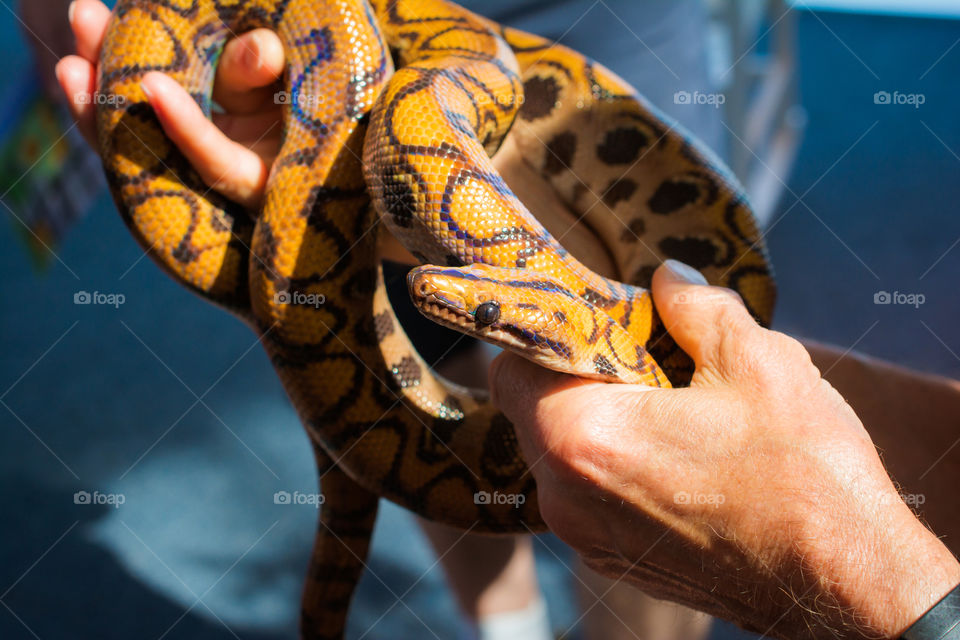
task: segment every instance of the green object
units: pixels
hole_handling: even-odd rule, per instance
[[[68,119],[62,107],[45,96],[31,77],[21,83],[20,91],[14,91],[0,119],[0,209],[4,210],[22,238],[36,269],[45,269],[54,259],[53,251],[70,229],[89,209],[103,185],[99,163]]]

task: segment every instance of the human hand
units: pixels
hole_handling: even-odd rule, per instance
[[[581,554],[587,564],[606,576],[625,579],[653,596],[673,600],[734,621],[752,630],[781,637],[895,637],[960,581],[960,565],[900,499],[860,421],[838,393],[822,379],[803,347],[790,337],[758,327],[733,292],[706,286],[700,274],[677,263],[658,269],[653,282],[654,301],[671,334],[697,364],[690,388],[669,390],[587,382],[552,372],[510,355],[501,356],[491,368],[490,381],[495,400],[516,426],[522,450],[537,481],[541,512],[549,527]]]
[[[271,163],[278,152],[281,136],[281,106],[275,103],[276,84],[285,66],[284,52],[277,34],[265,29],[255,29],[229,41],[220,59],[212,98],[226,112],[207,119],[197,104],[179,84],[164,74],[153,72],[143,76],[142,84],[165,132],[195,168],[205,183],[225,196],[249,208],[257,208],[262,198]],[[90,144],[96,147],[95,105],[89,100],[78,100],[78,96],[94,95],[97,78],[96,66],[111,12],[100,0],[76,0],[69,10],[69,20],[75,36],[77,54],[62,58],[55,69],[57,77],[81,132]]]
[[[28,43],[33,51],[35,65],[44,89],[52,99],[59,95],[59,89],[54,72],[55,64],[62,56],[67,55],[73,46],[73,38],[67,18],[69,0],[51,0],[47,2],[27,1],[20,2],[18,10],[20,23]]]

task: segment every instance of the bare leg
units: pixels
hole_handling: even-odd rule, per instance
[[[461,608],[471,620],[477,621],[487,616],[524,609],[534,603],[541,597],[534,569],[534,557],[530,538],[526,536],[508,536],[498,537],[470,534],[436,523],[421,520],[422,527],[441,560],[449,582]]]
[[[616,582],[595,573],[579,561],[576,566],[578,595],[583,617],[581,623],[584,638],[589,640],[701,640],[707,636],[713,619],[708,615],[674,603],[655,599],[639,591],[625,582]]]
[[[542,598],[536,578],[532,542],[528,536],[490,536],[471,534],[443,525],[420,519],[421,526],[439,557],[458,604],[468,619],[475,623],[503,614],[522,611],[540,602]],[[486,345],[479,345],[454,358],[443,361],[437,368],[439,372],[461,384],[481,388],[486,387],[486,376],[490,360],[500,351]]]

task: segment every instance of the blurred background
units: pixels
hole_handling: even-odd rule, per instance
[[[300,585],[317,517],[313,506],[274,504],[275,491],[315,493],[315,471],[305,434],[254,335],[236,321],[177,287],[136,247],[107,196],[96,158],[84,147],[51,90],[52,61],[73,49],[62,0],[0,0],[0,218],[0,342],[0,507],[4,523],[0,546],[0,638],[290,638],[295,634]],[[955,279],[960,271],[960,5],[951,0],[825,0],[820,2],[655,0],[487,0],[466,5],[491,18],[559,40],[608,65],[724,157],[745,183],[765,227],[780,289],[775,328],[944,375],[960,377],[960,297]],[[456,637],[464,631],[432,551],[407,513],[384,504],[367,573],[357,592],[349,638]],[[557,636],[581,638],[568,550],[550,535],[537,539],[538,569]],[[710,637],[733,638],[747,635],[717,622]],[[95,494],[111,497],[107,504],[86,503]]]

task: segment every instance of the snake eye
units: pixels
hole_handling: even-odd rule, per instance
[[[495,323],[500,318],[500,308],[498,303],[494,302],[485,302],[479,305],[475,313],[475,319],[479,324],[488,325]]]

